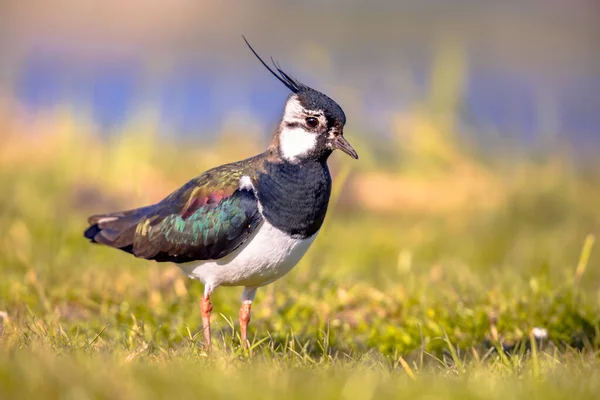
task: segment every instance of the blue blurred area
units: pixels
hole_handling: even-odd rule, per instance
[[[60,101],[65,88],[63,82],[65,77],[64,70],[61,66],[53,62],[51,58],[40,55],[34,55],[25,62],[17,78],[15,90],[18,98],[32,111],[42,110],[48,107],[56,106]]]
[[[239,34],[244,31],[264,57],[274,54],[286,71],[337,99],[346,110],[353,129],[385,135],[392,128],[394,118],[430,104],[436,74],[447,65],[451,73],[455,62],[461,76],[450,76],[449,81],[461,82],[458,104],[449,105],[457,113],[459,128],[472,136],[492,132],[531,144],[543,138],[558,138],[576,144],[600,143],[600,56],[595,45],[600,34],[600,7],[584,0],[569,4],[556,0],[532,5],[464,0],[454,2],[405,0],[396,1],[380,0],[368,4],[331,0],[319,5],[319,13],[314,13],[317,2],[301,3],[254,0],[234,10],[217,2],[187,3],[172,8],[167,2],[157,2],[154,8],[143,8],[143,1],[129,6],[140,13],[128,14],[117,1],[107,1],[103,15],[88,14],[84,17],[65,0],[62,8],[37,9],[23,4],[20,17],[13,20],[12,32],[23,41],[5,41],[16,56],[0,59],[0,66],[12,71],[9,86],[20,103],[34,114],[66,103],[94,121],[103,133],[116,130],[138,113],[150,107],[158,118],[160,128],[165,134],[208,136],[218,134],[231,116],[249,116],[266,131],[276,123],[287,93],[285,88],[263,69],[244,46]],[[449,59],[443,59],[445,40],[451,44]],[[39,27],[47,14],[47,28]],[[452,50],[452,41],[456,39],[458,50]]]
[[[132,111],[132,107],[134,99],[134,92],[136,84],[136,68],[132,65],[124,65],[103,69],[94,74],[92,79],[85,85],[80,88],[83,92],[90,91],[91,109],[92,117],[95,123],[99,125],[105,130],[109,131],[116,128],[125,123]]]
[[[211,101],[213,97],[211,92],[213,89],[208,74],[203,74],[192,68],[184,68],[174,72],[172,76],[165,80],[160,87],[158,103],[163,123],[167,130],[176,134],[190,133],[196,131],[209,132],[217,129],[218,123],[223,117],[224,108],[218,106]]]
[[[255,67],[255,78],[236,84],[235,77],[219,75],[218,71],[204,70],[194,65],[175,69],[164,79],[158,81],[153,105],[157,107],[166,130],[179,135],[194,133],[208,134],[217,130],[230,110],[245,108],[258,120],[274,122],[281,109],[286,90],[271,77]],[[121,127],[135,109],[137,90],[140,84],[140,67],[134,62],[100,67],[82,71],[54,62],[50,55],[36,54],[26,60],[17,80],[16,91],[18,98],[30,111],[43,110],[54,107],[65,101],[88,106],[93,121],[107,131]],[[500,132],[508,132],[527,138],[543,132],[537,107],[538,100],[533,77],[524,74],[470,68],[462,97],[465,123],[492,128]],[[594,139],[600,132],[600,76],[570,76],[558,85],[553,84],[556,107],[556,130],[584,139]],[[364,99],[373,98],[371,111],[366,103],[364,112],[398,111],[398,108],[411,108],[411,101],[401,94],[383,93],[375,84],[371,93],[364,93]],[[423,83],[414,86],[421,91],[415,98],[424,98],[427,85],[427,69],[423,65],[412,68]],[[225,78],[235,79],[228,85],[218,84]],[[75,79],[83,74],[85,78]],[[377,101],[383,96],[385,101]]]
[[[560,113],[558,119],[564,124],[560,127],[565,131],[572,132],[598,137],[600,134],[600,76],[582,76],[571,80],[565,86],[561,92],[560,101],[560,105],[557,111]]]
[[[467,89],[464,95],[465,107],[470,118],[477,121],[476,125],[490,126],[501,132],[509,132],[529,137],[538,131],[539,126],[535,106],[536,101],[534,93],[534,89],[525,76],[514,74],[473,70],[468,78]]]

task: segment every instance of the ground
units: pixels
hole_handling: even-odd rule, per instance
[[[129,255],[87,243],[82,235],[88,214],[142,205],[157,200],[206,168],[253,153],[248,147],[222,152],[232,146],[226,142],[205,147],[168,144],[141,134],[103,140],[66,131],[28,138],[6,134],[0,154],[0,398],[164,398],[380,398],[401,395],[406,398],[474,399],[595,398],[600,390],[599,340],[600,304],[598,254],[593,245],[599,225],[600,180],[592,167],[574,166],[564,154],[497,164],[478,161],[477,156],[448,161],[454,167],[430,168],[378,164],[363,146],[364,165],[333,155],[334,199],[324,228],[305,258],[288,276],[260,290],[253,306],[249,351],[240,350],[237,319],[241,288],[218,288],[213,297],[214,350],[210,355],[204,350],[198,302],[203,289],[198,282],[188,280],[172,265],[137,260]],[[390,195],[390,186],[399,194],[395,207],[376,198]],[[548,336],[536,341],[533,329]],[[418,201],[405,193],[418,193]]]

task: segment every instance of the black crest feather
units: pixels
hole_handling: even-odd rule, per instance
[[[299,92],[310,90],[310,88],[293,78],[283,71],[275,60],[271,56],[271,61],[275,69],[274,70],[267,64],[263,60],[257,53],[250,44],[243,34],[242,37],[249,48],[252,52],[263,65],[265,67],[281,82],[290,90],[294,93],[301,93]]]

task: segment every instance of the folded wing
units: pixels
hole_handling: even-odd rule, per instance
[[[123,250],[141,258],[180,263],[198,260],[219,259],[232,252],[245,242],[262,220],[255,194],[250,186],[239,187],[242,174],[224,170],[212,170],[194,179],[159,203],[150,206],[128,211],[92,216],[89,220],[91,226],[85,231],[85,236],[93,241]]]

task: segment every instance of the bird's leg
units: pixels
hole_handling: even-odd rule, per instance
[[[245,300],[247,301],[243,301],[239,312],[240,330],[242,347],[245,348],[247,347],[247,326],[250,321],[250,317],[251,301]]]
[[[257,288],[244,288],[242,299],[242,304],[239,313],[240,330],[242,347],[245,349],[248,345],[247,336],[247,328],[250,321],[251,313],[250,314],[251,306],[252,302],[256,294]]]
[[[203,296],[200,302],[200,309],[201,311],[203,328],[205,341],[207,349],[210,350],[211,346],[210,318],[210,314],[212,310],[212,305],[210,301],[211,288],[207,285]]]

